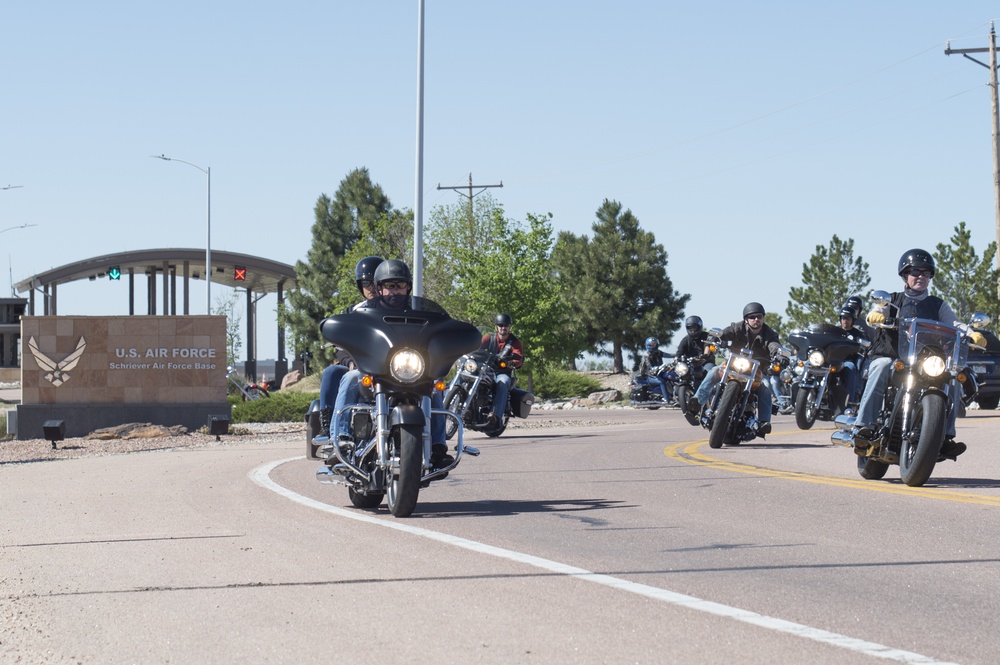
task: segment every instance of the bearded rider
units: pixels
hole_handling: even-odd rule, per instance
[[[921,249],[910,249],[901,256],[898,263],[898,272],[904,283],[904,291],[891,293],[891,307],[876,307],[868,313],[866,320],[870,327],[872,343],[868,352],[868,380],[859,405],[855,427],[856,453],[864,456],[874,435],[875,419],[882,406],[885,390],[892,373],[892,362],[899,357],[898,330],[877,327],[894,313],[898,320],[916,317],[938,321],[952,325],[960,325],[952,308],[940,298],[929,294],[928,289],[935,272],[935,263],[931,253]],[[945,438],[939,456],[955,461],[968,447],[962,442],[955,441],[957,408],[956,401],[959,390],[950,390]],[[986,341],[982,334],[974,330],[968,333],[973,344],[985,346]]]
[[[735,322],[721,331],[720,337],[722,341],[731,342],[734,349],[749,349],[754,359],[766,365],[777,355],[780,348],[780,341],[777,333],[764,323],[765,308],[759,302],[750,302],[743,308],[743,321]],[[767,381],[762,381],[758,389],[758,424],[757,435],[762,437],[771,432],[772,392]],[[712,389],[721,379],[724,367],[720,365],[710,370],[696,392],[689,405],[689,410],[695,413],[708,402]]]

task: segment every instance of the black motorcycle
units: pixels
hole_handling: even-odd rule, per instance
[[[535,398],[531,392],[516,387],[516,375],[511,367],[511,380],[506,409],[500,419],[495,421],[491,418],[494,410],[494,391],[498,371],[507,370],[509,359],[503,352],[499,356],[486,349],[481,349],[460,358],[456,365],[456,373],[448,388],[444,398],[445,408],[455,413],[468,429],[482,432],[491,437],[498,437],[504,432],[511,417],[528,418]],[[458,432],[458,423],[449,419],[446,428],[446,437],[450,440]]]
[[[630,380],[630,391],[629,396],[630,404],[635,408],[643,408],[653,410],[666,406],[673,406],[674,387],[677,379],[677,375],[674,370],[674,366],[665,364],[653,369],[651,375],[662,381],[666,392],[669,397],[664,397],[659,388],[652,385],[649,381],[649,377],[641,375],[638,371],[633,373]]]
[[[875,480],[883,478],[891,464],[899,464],[901,480],[908,486],[920,487],[929,479],[939,458],[946,433],[950,395],[956,388],[955,380],[961,386],[963,403],[967,404],[976,398],[977,387],[975,375],[967,366],[969,339],[961,328],[934,320],[911,318],[896,320],[890,318],[879,327],[899,330],[899,359],[894,361],[880,411],[873,426],[871,435],[862,439],[854,428],[856,417],[845,415],[836,417],[835,422],[840,429],[831,435],[831,442],[853,448],[856,455],[859,474],[864,478]],[[891,297],[886,291],[876,291],[871,298],[882,307],[889,306]],[[985,327],[991,321],[985,314],[977,313],[972,316],[972,328]]]
[[[849,397],[841,379],[844,363],[854,357],[870,345],[868,341],[837,326],[828,324],[814,324],[803,330],[796,330],[789,334],[788,342],[795,349],[798,360],[796,373],[791,385],[791,402],[794,408],[796,424],[801,429],[806,430],[811,428],[817,420],[829,421],[847,409]]]
[[[692,418],[697,418],[697,414],[690,413],[688,406],[692,397],[703,380],[707,373],[704,358],[677,357],[673,365],[673,372],[676,377],[673,391],[674,401],[681,410],[683,415],[691,422]],[[715,349],[714,345],[709,345],[714,354]]]
[[[409,307],[398,310],[371,308],[358,310],[325,319],[320,326],[323,337],[349,353],[362,374],[361,384],[363,403],[348,405],[334,416],[332,431],[339,431],[340,418],[351,418],[353,441],[348,444],[330,446],[334,452],[316,474],[320,482],[346,484],[352,505],[359,508],[374,509],[387,497],[389,511],[398,518],[411,515],[416,506],[419,490],[434,480],[443,478],[458,465],[464,454],[478,455],[479,451],[464,445],[460,423],[454,457],[438,469],[434,466],[431,453],[430,425],[432,414],[456,420],[458,416],[446,410],[432,409],[432,391],[445,389],[444,379],[456,358],[480,346],[481,334],[475,326],[451,318],[435,302],[412,296]]]

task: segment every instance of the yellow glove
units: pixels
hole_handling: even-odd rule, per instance
[[[866,318],[866,322],[870,325],[874,325],[884,323],[886,319],[885,314],[876,310],[872,310],[874,311],[869,312]]]
[[[985,336],[981,333],[974,330],[969,335],[970,340],[973,344],[978,346],[985,347],[987,343]]]

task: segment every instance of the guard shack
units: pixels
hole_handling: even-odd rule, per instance
[[[21,318],[26,312],[28,300],[23,298],[0,298],[0,382],[7,383],[12,383],[20,381],[21,355]]]

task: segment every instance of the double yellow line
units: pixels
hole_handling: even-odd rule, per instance
[[[698,449],[707,444],[707,440],[682,442],[666,447],[663,453],[669,458],[687,463],[708,467],[724,471],[774,478],[871,491],[914,496],[965,503],[993,506],[1000,506],[1000,496],[983,495],[929,487],[910,487],[900,484],[890,484],[883,481],[838,478],[799,472],[778,470],[746,464],[726,461],[700,453]],[[850,457],[845,449],[845,457]]]

